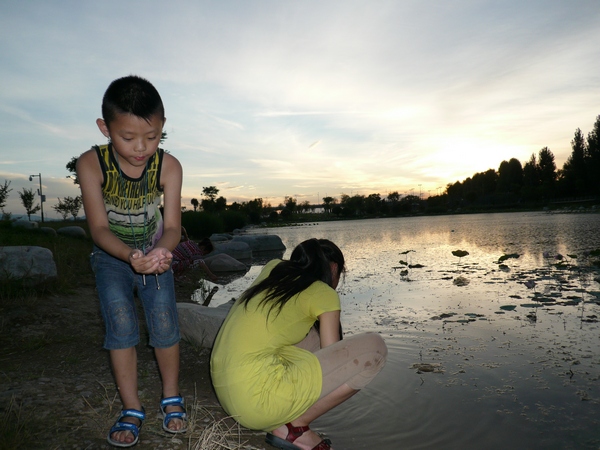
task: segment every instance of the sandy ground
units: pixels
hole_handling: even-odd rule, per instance
[[[71,449],[113,448],[106,443],[106,435],[121,408],[108,362],[108,353],[102,349],[103,325],[98,306],[93,277],[82,281],[75,291],[68,294],[21,300],[2,299],[0,305],[0,415],[3,423],[0,427],[0,448]],[[230,448],[264,448],[264,434],[241,430],[230,420],[221,421],[227,416],[218,404],[211,386],[209,374],[209,352],[185,341],[181,342],[181,394],[185,396],[192,419],[190,432],[183,436],[174,438],[162,431],[158,405],[161,393],[157,366],[151,348],[143,344],[147,339],[144,330],[138,350],[139,392],[148,414],[140,435],[139,449],[167,449],[210,448],[205,445],[198,446],[199,439],[216,426],[221,429],[231,429]],[[178,300],[187,300],[194,289],[198,274],[191,273],[177,284]],[[9,441],[15,430],[18,429],[18,440]]]

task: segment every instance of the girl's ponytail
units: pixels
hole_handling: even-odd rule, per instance
[[[318,240],[313,238],[305,241],[296,246],[291,255],[289,260],[284,260],[274,267],[268,277],[256,285],[248,289],[241,295],[240,300],[247,306],[249,301],[261,292],[267,292],[259,304],[263,305],[269,305],[269,315],[276,307],[278,313],[288,301],[317,281],[321,281],[332,287],[333,282],[332,263],[337,264],[338,278],[345,270],[345,264],[342,252],[333,242],[322,238]]]

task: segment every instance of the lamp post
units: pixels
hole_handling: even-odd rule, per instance
[[[34,177],[38,177],[39,179],[39,186],[38,193],[40,197],[41,211],[41,218],[42,224],[44,221],[44,217],[43,204],[45,200],[45,196],[43,195],[42,186],[42,182],[41,173],[37,174],[39,175],[30,175],[29,177],[29,181],[32,181]]]

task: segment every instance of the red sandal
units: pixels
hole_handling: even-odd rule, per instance
[[[286,426],[288,430],[288,433],[285,439],[279,438],[271,433],[267,433],[266,438],[267,443],[274,447],[285,450],[302,450],[292,443],[303,434],[311,429],[307,426],[296,427],[287,422]],[[328,439],[324,439],[316,446],[311,450],[331,450],[331,441]]]

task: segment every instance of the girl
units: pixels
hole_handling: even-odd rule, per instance
[[[344,255],[332,241],[312,239],[300,243],[293,251],[288,261],[275,260],[268,263],[251,287],[242,294],[230,311],[216,339],[211,358],[212,381],[223,408],[246,428],[267,430],[266,442],[280,449],[305,449],[326,450],[332,448],[329,439],[324,440],[308,427],[312,421],[346,400],[368,384],[384,365],[387,354],[386,344],[379,335],[371,333],[359,334],[342,341],[340,322],[340,300],[335,290],[345,269]]]

